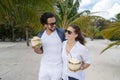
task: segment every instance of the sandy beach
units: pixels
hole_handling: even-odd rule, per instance
[[[40,58],[41,60],[42,55],[35,54],[30,45],[29,47],[26,46],[26,42],[14,42],[16,43],[8,42],[0,42],[0,80],[38,80],[38,75],[40,63]],[[90,56],[91,60],[91,66],[87,69],[85,70],[86,78],[85,80],[120,80],[120,57],[120,46],[116,47],[112,47],[112,48],[106,51],[101,55],[100,54],[101,50],[105,48],[111,42],[107,40],[98,40],[90,41],[88,38],[86,45],[89,51]]]

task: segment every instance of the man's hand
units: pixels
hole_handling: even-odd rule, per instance
[[[33,46],[35,47],[31,47],[33,48],[35,53],[40,54],[44,53],[43,52],[43,50],[40,50],[42,49],[38,46]]]

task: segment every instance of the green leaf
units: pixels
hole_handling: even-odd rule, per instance
[[[104,52],[110,48],[114,46],[119,46],[120,44],[120,40],[116,41],[110,44],[104,49],[102,50],[100,54],[104,54],[102,53]]]

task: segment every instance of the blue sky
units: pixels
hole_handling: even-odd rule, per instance
[[[107,19],[109,19],[113,17],[116,17],[114,16],[118,13],[120,13],[120,0],[82,0],[80,4],[79,12],[83,11],[84,10],[89,10],[94,13],[94,12],[98,12],[93,15],[98,15],[103,17]]]

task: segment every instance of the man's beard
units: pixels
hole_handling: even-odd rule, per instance
[[[48,29],[52,32],[56,30],[54,29]]]

